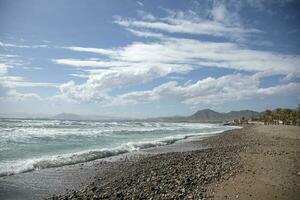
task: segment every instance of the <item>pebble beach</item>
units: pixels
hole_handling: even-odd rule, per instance
[[[96,173],[94,179],[89,183],[76,190],[71,190],[66,193],[52,195],[49,199],[239,199],[297,199],[300,195],[300,128],[291,126],[278,126],[248,125],[241,129],[231,130],[215,136],[204,139],[188,141],[184,144],[200,148],[189,151],[147,154],[119,160],[103,173]]]

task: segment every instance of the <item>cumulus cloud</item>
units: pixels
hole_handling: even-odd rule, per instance
[[[240,46],[238,44],[229,42],[210,42],[191,39],[175,38],[167,38],[159,42],[149,43],[134,43],[125,47],[115,50],[113,55],[108,56],[109,60],[107,61],[93,61],[69,59],[60,59],[54,60],[55,63],[79,67],[89,66],[92,67],[124,67],[139,68],[139,66],[152,66],[170,64],[168,65],[174,64],[193,67],[214,67],[225,68],[255,72],[261,72],[285,75],[291,73],[298,74],[300,73],[298,65],[300,62],[300,55],[289,55],[272,52],[248,49]]]
[[[229,75],[218,78],[214,78],[210,77],[200,80],[193,84],[181,85],[174,81],[163,84],[150,90],[137,92],[132,92],[120,95],[113,99],[108,105],[125,105],[130,104],[145,103],[168,98],[176,99],[182,103],[193,105],[209,105],[216,104],[214,105],[222,104],[226,102],[257,98],[265,98],[266,96],[279,95],[296,95],[300,96],[300,83],[292,83],[264,88],[259,88],[259,79],[255,76],[250,76],[238,74],[233,75]]]
[[[271,52],[247,49],[234,43],[226,42],[206,42],[190,39],[168,38],[158,42],[150,43],[134,43],[125,47],[116,49],[114,53],[109,55],[106,61],[93,61],[66,59],[55,60],[56,63],[79,67],[91,67],[105,70],[97,71],[90,71],[87,81],[83,84],[78,85],[74,82],[61,90],[63,96],[80,101],[96,101],[107,100],[108,92],[114,89],[148,82],[160,77],[164,77],[172,73],[184,73],[202,67],[211,67],[232,69],[240,71],[255,73],[257,78],[278,74],[280,75],[295,74],[300,74],[298,66],[300,59],[298,55],[287,55]],[[191,97],[182,102],[186,103],[199,102],[204,102],[215,97],[219,99],[226,98],[227,94],[218,95],[205,92],[207,97],[200,101],[198,97]],[[137,100],[142,95],[139,93],[127,94],[126,102],[134,103],[134,98],[128,98],[135,96]],[[156,96],[151,96],[148,91],[142,94],[147,96],[151,99],[160,99]],[[250,89],[253,84],[252,79],[245,79]],[[231,82],[238,80],[224,79],[219,80]],[[225,82],[219,86],[225,88]],[[179,96],[184,96],[185,94],[178,93]],[[245,81],[241,79],[237,81],[242,81],[246,85]],[[181,89],[189,91],[187,87]],[[253,87],[253,91],[259,89]],[[247,91],[243,96],[247,97]],[[125,100],[120,103],[124,104]]]
[[[9,75],[9,69],[11,68],[18,67],[22,66],[21,61],[17,60],[18,56],[14,55],[1,54],[0,57],[0,99],[12,100],[33,99],[40,99],[40,95],[33,93],[21,93],[17,91],[17,88],[34,87],[58,87],[58,84],[51,83],[37,82],[33,82],[27,81],[21,76],[15,76]]]
[[[8,65],[4,63],[0,63],[0,76],[6,74],[7,73],[7,69],[10,67]]]
[[[227,101],[248,99],[252,98],[283,94],[299,94],[298,83],[288,83],[267,88],[259,88],[260,80],[267,76],[278,75],[288,76],[293,75],[300,75],[299,67],[300,56],[252,49],[240,44],[237,40],[231,41],[231,37],[241,37],[261,33],[262,31],[251,28],[246,28],[242,26],[238,15],[229,12],[225,4],[216,2],[208,14],[210,19],[205,19],[192,12],[168,11],[168,16],[163,18],[151,17],[142,17],[142,19],[124,19],[120,17],[114,21],[136,36],[155,39],[150,42],[135,42],[123,47],[109,49],[73,46],[63,48],[77,52],[92,53],[101,55],[101,59],[87,59],[83,60],[68,58],[52,60],[57,64],[79,68],[88,74],[74,74],[87,79],[84,83],[78,84],[72,80],[60,86],[61,97],[81,102],[88,102],[92,101],[101,102],[105,105],[123,105],[154,101],[166,98],[176,98],[180,102],[186,104],[220,104]],[[188,82],[182,86],[175,81],[168,82],[150,90],[142,91],[134,91],[119,95],[110,95],[114,89],[126,87],[132,85],[137,85],[152,81],[158,78],[165,77],[171,74],[175,78],[180,73],[186,73],[203,67],[224,68],[238,71],[242,74],[234,74],[223,76],[218,78],[210,77],[200,80],[193,84]],[[207,35],[227,38],[227,42],[206,41],[198,39],[188,39],[183,36],[170,35],[166,33],[184,33],[200,35]]]
[[[29,88],[38,87],[52,87],[57,88],[59,84],[49,83],[45,83],[33,82],[25,81],[24,82],[23,77],[17,76],[0,75],[0,98],[3,99],[19,100],[26,99],[41,99],[41,98],[38,94],[34,93],[21,93],[17,91],[17,88],[26,88],[31,87]]]
[[[99,73],[90,74],[87,81],[83,84],[76,84],[73,80],[67,83],[60,86],[60,90],[63,96],[69,98],[79,101],[85,102],[94,101],[100,102],[105,100],[109,97],[107,93],[114,89],[124,87],[129,85],[138,84],[144,83],[157,78],[164,76],[173,72],[180,72],[180,70],[184,71],[185,70],[175,65],[169,65],[169,67],[161,66],[145,67],[141,66],[140,68],[129,68],[114,70],[106,71]]]
[[[202,104],[213,105],[221,104],[225,102],[279,95],[289,95],[299,96],[299,90],[300,86],[298,82],[292,82],[294,77],[300,76],[299,66],[300,56],[296,55],[253,49],[249,48],[246,43],[240,43],[244,39],[254,38],[265,34],[262,30],[258,30],[249,23],[245,24],[237,11],[245,4],[255,7],[265,8],[263,5],[266,0],[251,0],[243,1],[231,0],[209,1],[210,8],[205,12],[198,12],[191,10],[182,11],[162,9],[165,15],[159,17],[139,9],[144,9],[143,3],[138,1],[137,18],[130,18],[116,17],[113,24],[142,39],[123,46],[113,48],[83,47],[74,45],[59,47],[60,51],[65,50],[81,53],[81,57],[70,58],[69,56],[51,59],[54,64],[74,67],[69,75],[81,78],[82,83],[70,80],[62,84],[31,82],[20,76],[12,76],[8,74],[9,68],[22,65],[8,55],[0,59],[0,98],[22,99],[29,98],[40,99],[39,95],[31,93],[23,94],[18,92],[18,88],[29,87],[51,87],[58,88],[60,94],[49,99],[64,100],[81,103],[92,102],[97,102],[101,105],[124,105],[153,102],[171,98],[183,104],[194,105]],[[184,74],[203,67],[220,68],[230,69],[231,74],[218,77],[209,77],[199,80],[193,76],[193,80]],[[264,76],[280,75],[285,77],[280,85],[264,88],[259,85]],[[128,92],[129,86],[142,85],[157,79],[165,83],[151,89]],[[47,48],[47,45],[23,45],[0,42],[0,47],[4,49],[11,48]],[[126,93],[120,93],[120,91],[127,91]],[[182,83],[185,79],[188,82]]]
[[[16,90],[9,87],[8,87],[0,82],[0,99],[10,100],[17,101],[27,99],[40,99],[40,96],[38,94],[32,93],[20,93],[16,91]]]

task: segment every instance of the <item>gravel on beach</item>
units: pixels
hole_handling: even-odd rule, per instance
[[[177,152],[143,156],[137,159],[131,159],[120,162],[116,162],[111,169],[104,174],[102,173],[97,174],[94,181],[78,190],[69,191],[65,194],[55,195],[50,198],[55,199],[219,199],[227,199],[231,194],[224,193],[222,188],[230,187],[229,179],[231,182],[237,175],[239,176],[249,172],[249,160],[242,159],[241,155],[251,155],[259,146],[268,145],[277,146],[276,141],[269,142],[263,134],[257,134],[258,130],[256,126],[249,125],[241,129],[231,130],[215,136],[207,138],[201,141],[191,141],[189,142],[199,144],[199,147],[205,145],[206,149],[184,152]],[[237,189],[239,184],[245,185],[245,188],[250,187],[241,181],[235,183]],[[229,190],[236,199],[240,197],[238,193],[233,192]],[[298,156],[298,149],[294,148],[295,156]],[[294,164],[298,166],[300,161],[293,160]],[[294,145],[300,144],[298,136]],[[266,129],[266,133],[274,128]],[[291,190],[299,187],[297,184]],[[294,142],[289,140],[289,145]],[[248,199],[252,199],[251,193]],[[252,184],[255,185],[256,178]]]

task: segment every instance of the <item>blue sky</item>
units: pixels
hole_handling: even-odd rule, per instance
[[[300,101],[300,26],[298,22],[300,18],[300,2],[290,0],[249,0],[245,1],[231,0],[184,1],[174,0],[133,1],[91,0],[83,1],[75,0],[26,0],[22,1],[0,0],[0,113],[11,113],[16,112],[54,114],[62,112],[68,112],[80,114],[93,114],[128,117],[144,117],[181,114],[186,115],[203,108],[209,108],[224,112],[234,110],[246,109],[261,110],[279,107],[296,107]]]

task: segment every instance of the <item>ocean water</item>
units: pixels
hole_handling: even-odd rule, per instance
[[[222,132],[234,128],[217,124],[189,123],[173,123],[151,122],[107,122],[85,121],[49,120],[15,119],[0,119],[0,176],[5,176],[35,170],[79,163],[139,150],[152,147],[170,144],[188,137],[213,134]]]

